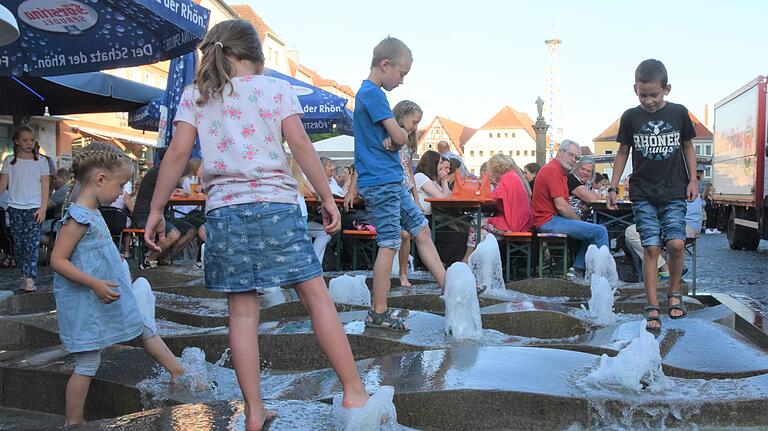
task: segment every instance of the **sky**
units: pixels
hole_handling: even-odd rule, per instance
[[[420,128],[427,127],[436,114],[478,129],[505,105],[536,118],[536,98],[545,96],[545,71],[551,60],[544,40],[554,37],[562,40],[557,56],[560,73],[561,109],[563,136],[587,145],[638,101],[632,89],[635,68],[643,59],[656,58],[666,65],[672,90],[667,100],[683,104],[703,122],[705,105],[709,105],[711,130],[714,104],[762,73],[768,74],[768,49],[758,41],[767,37],[768,11],[763,0],[631,1],[490,1],[418,0],[379,2],[352,0],[297,0],[283,1],[241,0],[250,5],[289,46],[300,51],[300,63],[356,90],[368,74],[373,46],[389,34],[404,41],[413,51],[414,62],[402,85],[386,95],[392,105],[405,98],[417,102],[425,112]]]

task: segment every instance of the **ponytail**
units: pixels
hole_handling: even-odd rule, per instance
[[[203,105],[211,98],[221,97],[225,87],[230,85],[230,95],[233,90],[231,79],[233,72],[228,56],[238,60],[249,60],[257,64],[263,64],[264,58],[261,43],[252,24],[244,20],[229,20],[218,23],[209,30],[199,47],[202,52],[202,56],[195,79],[199,94],[196,104],[199,106]]]

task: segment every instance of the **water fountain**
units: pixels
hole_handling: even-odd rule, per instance
[[[746,317],[719,303],[717,297],[686,297],[690,312],[687,318],[675,321],[662,316],[663,328],[655,337],[641,328],[642,289],[612,282],[610,262],[602,268],[593,265],[589,285],[565,280],[532,279],[508,284],[505,288],[490,284],[494,299],[476,295],[476,281],[469,267],[460,263],[449,268],[444,299],[434,281],[415,275],[411,289],[392,289],[389,304],[407,309],[411,331],[404,333],[364,327],[365,305],[336,305],[367,390],[385,405],[396,406],[396,428],[408,426],[420,429],[646,429],[671,428],[728,429],[768,427],[768,336]],[[102,366],[93,382],[85,414],[92,422],[81,429],[142,430],[172,430],[178,423],[199,430],[242,429],[242,399],[228,356],[226,297],[203,290],[200,270],[171,267],[139,272],[152,284],[159,333],[192,372],[176,387],[133,342],[104,350]],[[0,297],[0,429],[50,429],[61,425],[64,389],[74,362],[58,344],[55,304],[50,290],[37,293]],[[337,379],[318,346],[308,316],[291,289],[274,289],[262,295],[262,323],[259,333],[263,369],[261,390],[268,406],[280,414],[270,429],[333,429],[357,422],[358,418],[340,417],[332,402],[342,392]],[[355,292],[369,300],[370,272],[351,273]],[[354,303],[349,285],[339,301]]]
[[[482,334],[482,325],[476,289],[476,281],[474,276],[467,265],[461,262],[455,262],[446,272],[446,284],[444,296],[446,306],[445,333],[458,340],[479,338]]]
[[[474,251],[470,256],[468,260],[468,264],[481,290],[491,295],[495,292],[503,292],[505,288],[498,242],[494,235],[487,235],[485,239],[479,243]]]

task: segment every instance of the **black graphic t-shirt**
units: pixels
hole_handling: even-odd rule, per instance
[[[628,110],[621,117],[617,141],[632,148],[633,171],[630,181],[630,200],[635,201],[647,201],[657,204],[686,198],[686,190],[689,179],[682,147],[683,142],[691,140],[696,136],[694,127],[687,110],[683,105],[667,102],[663,108],[653,113],[648,112],[639,106]]]

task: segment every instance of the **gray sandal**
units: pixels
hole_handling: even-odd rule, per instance
[[[667,294],[668,306],[668,314],[671,319],[679,319],[685,317],[687,313],[686,305],[684,304],[682,295],[678,292],[671,292]],[[679,302],[676,304],[669,304],[669,300],[673,298],[677,299]],[[683,313],[677,316],[672,315],[672,310],[677,310]]]
[[[405,319],[398,314],[399,310],[395,310],[389,307],[384,313],[377,313],[372,309],[368,309],[368,315],[365,322],[365,326],[370,327],[388,329],[405,332],[409,331]]]
[[[643,315],[646,320],[646,330],[651,331],[656,331],[660,330],[662,325],[660,317],[660,306],[650,304],[645,307],[643,311]],[[653,321],[658,322],[659,326],[658,328],[654,328],[648,327],[648,323]],[[650,313],[654,311],[658,312],[656,316],[652,316]]]

